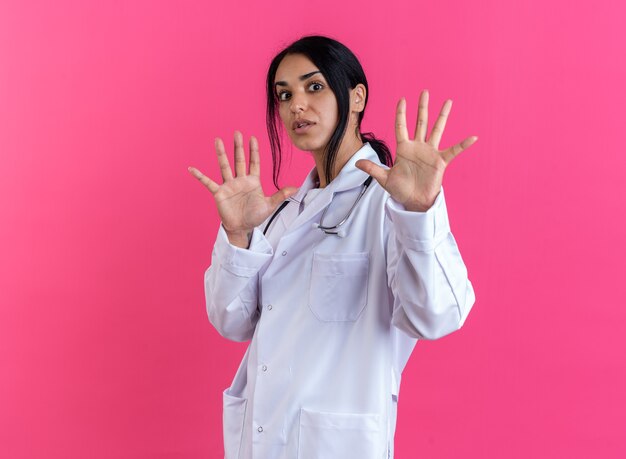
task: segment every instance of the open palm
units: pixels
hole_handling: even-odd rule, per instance
[[[428,116],[428,90],[423,90],[420,96],[418,115],[415,131],[415,140],[410,140],[406,124],[406,100],[403,98],[398,101],[395,127],[397,147],[396,152],[396,160],[393,167],[389,169],[385,169],[368,160],[358,160],[356,166],[373,176],[388,193],[398,202],[404,205],[407,210],[420,211],[426,211],[432,206],[441,188],[445,169],[455,157],[470,146],[478,139],[474,136],[469,137],[457,144],[443,151],[438,150],[439,145],[452,104],[451,99],[445,102],[427,141],[426,139]]]
[[[296,192],[298,188],[288,187],[280,190],[271,196],[266,196],[263,191],[260,179],[260,165],[258,145],[257,140],[253,135],[250,140],[250,157],[249,174],[246,173],[246,163],[242,132],[236,131],[234,137],[234,153],[235,175],[234,177],[221,139],[217,137],[215,144],[219,166],[223,180],[223,185],[218,184],[193,167],[189,168],[190,173],[206,186],[214,197],[220,218],[227,233],[238,235],[249,234],[254,228],[262,223],[276,208],[283,201]]]

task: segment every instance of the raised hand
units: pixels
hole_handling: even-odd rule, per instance
[[[234,178],[221,138],[216,138],[215,145],[219,165],[223,181],[221,186],[193,167],[188,168],[189,172],[208,188],[214,197],[219,215],[230,242],[241,247],[247,247],[249,243],[249,238],[254,228],[259,225],[276,209],[279,204],[296,192],[297,188],[291,187],[283,188],[271,196],[265,196],[260,180],[260,164],[258,144],[257,140],[253,135],[250,139],[249,174],[246,173],[246,163],[242,133],[235,130],[234,139],[234,156],[235,174]]]
[[[404,98],[400,99],[397,106],[395,130],[397,145],[395,162],[393,167],[387,170],[368,160],[360,160],[356,162],[356,166],[375,178],[386,191],[398,202],[403,204],[407,210],[426,212],[431,207],[440,191],[445,169],[455,157],[474,143],[478,138],[474,136],[469,137],[457,144],[445,150],[439,151],[439,145],[451,108],[452,102],[449,98],[444,104],[431,132],[430,137],[426,141],[428,114],[428,90],[423,90],[420,96],[417,122],[415,132],[415,140],[410,140],[406,124],[406,102]]]

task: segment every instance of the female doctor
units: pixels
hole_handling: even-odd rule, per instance
[[[234,175],[221,138],[214,142],[223,181],[220,185],[191,166],[188,170],[213,194],[221,221],[210,264],[204,278],[208,317],[222,336],[235,341],[251,340],[231,386],[223,392],[223,419],[225,458],[348,458],[393,458],[393,444],[401,373],[418,339],[436,339],[460,328],[475,300],[462,258],[450,230],[442,185],[444,170],[455,157],[478,139],[472,136],[443,151],[438,148],[452,104],[448,99],[427,136],[428,91],[421,92],[414,137],[406,129],[406,99],[398,101],[395,123],[396,159],[393,165],[388,147],[368,133],[361,133],[360,127],[369,95],[367,81],[359,61],[347,47],[328,37],[307,36],[291,44],[272,60],[267,77],[267,122],[274,162],[274,181],[277,185],[281,155],[278,117],[295,148],[311,153],[316,164],[299,188],[284,188],[267,197],[261,187],[258,142],[251,136],[247,171],[242,133],[234,132]]]

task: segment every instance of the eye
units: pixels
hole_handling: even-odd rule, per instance
[[[323,90],[324,86],[322,83],[318,82],[314,82],[309,85],[309,88],[316,87],[318,88],[314,89],[312,90],[316,92]]]
[[[279,101],[283,101],[288,100],[289,92],[287,91],[281,91],[277,93],[277,97]]]
[[[325,87],[323,83],[319,82],[316,81],[309,84],[308,89],[314,92],[318,92],[322,90]],[[280,101],[286,101],[290,98],[291,94],[287,91],[286,90],[282,90],[277,93],[277,99]]]

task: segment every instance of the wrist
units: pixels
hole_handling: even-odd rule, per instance
[[[408,202],[403,204],[403,205],[407,211],[420,212],[427,212],[432,206],[435,200],[434,200],[429,204],[431,205],[420,203],[410,203]]]
[[[249,247],[253,230],[243,231],[231,231],[224,228],[226,234],[230,244],[238,247],[247,249]]]
[[[409,201],[402,203],[407,211],[420,212],[426,212],[433,206],[436,201],[439,195],[438,191],[433,197],[425,201],[420,202],[416,201],[413,202]]]

